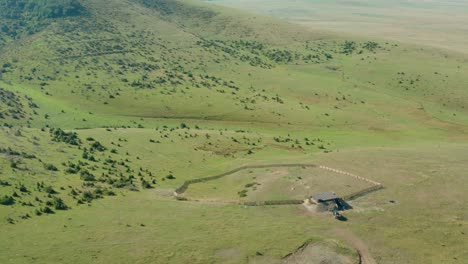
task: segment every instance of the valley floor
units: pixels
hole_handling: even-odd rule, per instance
[[[71,210],[10,224],[2,223],[2,252],[0,259],[1,263],[127,263],[131,262],[142,263],[275,263],[309,239],[314,241],[333,240],[362,252],[364,245],[377,263],[423,263],[429,258],[442,263],[461,263],[468,257],[464,251],[464,242],[467,225],[466,206],[460,207],[459,202],[464,199],[466,184],[463,174],[467,171],[468,145],[457,143],[434,144],[422,141],[404,146],[386,146],[350,147],[327,153],[310,154],[284,150],[269,157],[272,153],[268,151],[252,154],[252,158],[242,158],[220,163],[216,155],[206,158],[206,163],[192,163],[190,167],[183,170],[189,174],[195,167],[197,175],[208,175],[241,165],[264,162],[268,160],[310,162],[338,168],[380,181],[385,185],[385,189],[360,198],[352,202],[353,210],[345,212],[348,222],[335,221],[330,215],[311,214],[301,206],[279,206],[247,207],[235,205],[175,200],[172,194],[175,187],[162,183],[154,188],[137,192],[119,191],[118,195],[94,201],[91,206],[76,206]],[[142,134],[136,130],[130,134],[119,130],[107,133],[120,135],[126,133],[128,142],[136,140],[132,134],[141,139]],[[80,131],[80,136],[91,135],[107,144],[104,138],[99,138],[97,131]],[[173,145],[173,152],[184,151],[184,145]],[[153,163],[163,158],[141,156]],[[130,144],[149,150],[153,149],[136,142]],[[173,169],[184,162],[184,157],[180,156]],[[170,155],[170,152],[158,151],[159,155]],[[174,169],[176,175],[184,174]]]

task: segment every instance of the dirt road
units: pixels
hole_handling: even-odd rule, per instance
[[[359,252],[361,259],[361,264],[378,264],[375,260],[371,255],[366,244],[351,232],[351,231],[343,229],[335,229],[332,231],[333,235],[334,235],[342,239],[351,245]]]

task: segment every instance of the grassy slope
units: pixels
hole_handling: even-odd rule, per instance
[[[264,253],[264,260],[283,256],[310,237],[329,236],[326,226],[337,225],[332,219],[312,218],[299,209],[283,207],[248,209],[238,207],[175,202],[169,197],[172,189],[187,179],[215,174],[245,164],[304,161],[322,163],[381,181],[387,186],[386,190],[361,200],[356,205],[363,208],[350,214],[350,222],[342,224],[370,242],[371,251],[381,263],[390,263],[397,257],[403,262],[423,263],[434,258],[455,263],[463,259],[460,230],[466,227],[466,220],[460,212],[457,200],[466,188],[461,181],[464,168],[468,100],[465,86],[466,56],[377,40],[381,47],[373,52],[359,48],[350,55],[341,54],[345,39],[327,34],[311,32],[296,26],[227,9],[213,9],[191,2],[162,9],[157,6],[145,7],[134,2],[89,0],[83,2],[90,13],[86,16],[56,20],[42,32],[5,45],[1,58],[12,65],[5,68],[0,87],[31,99],[39,108],[30,108],[24,98],[24,110],[31,119],[26,130],[27,119],[6,118],[4,122],[16,125],[11,129],[5,128],[1,131],[0,146],[37,155],[39,159],[20,158],[20,169],[10,169],[10,162],[19,157],[3,153],[0,178],[14,185],[0,187],[0,195],[11,194],[22,182],[32,194],[21,194],[14,206],[0,206],[0,215],[14,220],[15,224],[0,223],[5,236],[0,262],[97,262],[203,262],[224,261],[217,250],[234,248],[233,262],[247,262],[259,251]],[[119,165],[112,177],[135,175],[134,184],[141,192],[135,193],[104,183],[86,187],[77,175],[63,173],[68,167],[61,162],[69,160],[75,163],[82,159],[83,147],[90,148],[89,136],[102,143],[108,150],[94,154],[99,161],[86,166],[97,176],[107,173],[114,168],[103,160],[125,161],[128,168]],[[304,54],[320,54],[319,63],[299,59],[288,62],[274,62],[256,50],[234,44],[240,38],[259,41],[270,50],[274,48]],[[41,181],[55,189],[71,210],[41,217],[34,216],[34,210],[44,207],[50,196],[34,186]],[[84,142],[81,148],[58,142],[52,142],[48,132],[38,130],[47,125],[66,129],[89,128],[76,131]],[[112,189],[118,196],[93,201],[91,207],[76,204],[82,194],[72,197],[70,189],[95,191],[96,186]],[[423,249],[415,246],[433,236],[446,238],[446,249],[435,243],[425,243]],[[214,242],[208,230],[217,225],[225,233]],[[141,179],[155,182],[150,190],[141,189]],[[427,193],[439,193],[441,197],[427,205]],[[418,225],[439,226],[429,232],[418,232]],[[45,250],[51,244],[36,241],[53,238],[54,253]],[[389,222],[404,227],[404,232],[380,224]],[[58,172],[46,171],[43,166],[50,163],[58,167]],[[218,46],[202,46],[210,40],[222,40]],[[256,54],[265,65],[251,65]],[[226,53],[219,46],[235,49],[238,53]],[[292,141],[277,143],[274,137],[288,138]],[[320,145],[334,152],[321,155]],[[35,250],[24,252],[29,243],[35,244]],[[215,83],[204,75],[214,76],[222,81]],[[34,207],[22,206],[19,202],[32,202]],[[106,126],[133,127],[106,130]],[[324,52],[332,54],[334,59],[324,59]],[[387,203],[391,198],[399,201],[395,206]],[[368,40],[355,39],[359,47]],[[453,195],[443,196],[444,190],[452,190]],[[26,214],[32,215],[32,220],[20,219]],[[191,128],[178,128],[183,121]],[[377,236],[373,229],[389,235]],[[305,138],[313,140],[314,145],[307,145]],[[77,247],[82,254],[71,254]],[[172,180],[165,178],[171,174],[176,177]],[[166,83],[153,82],[162,78]]]

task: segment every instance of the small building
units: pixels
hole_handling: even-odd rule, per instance
[[[337,208],[339,201],[338,202],[339,198],[334,192],[326,192],[322,193],[319,193],[314,195],[309,198],[309,202],[316,205],[315,210],[318,212],[331,212]]]
[[[317,205],[317,210],[320,211],[331,211],[335,209],[341,210],[345,210],[352,209],[352,206],[350,205],[336,194],[337,193],[331,192],[326,192],[322,193],[319,193],[314,195],[309,198],[309,203]]]
[[[335,202],[340,198],[333,192],[323,192],[325,193],[320,193],[316,194],[309,198],[311,203],[316,203],[314,204],[322,203]]]

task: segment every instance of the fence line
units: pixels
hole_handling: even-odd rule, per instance
[[[262,201],[246,202],[242,202],[238,203],[241,205],[250,206],[255,206],[274,205],[287,205],[300,204],[304,203],[304,200],[270,200],[268,201]]]
[[[353,174],[348,172],[343,171],[328,167],[320,165],[319,168],[331,171],[344,175],[350,176],[360,180],[368,182],[374,185],[382,185],[382,184],[373,180],[369,179],[359,176]]]
[[[369,179],[347,172],[324,166],[320,165],[319,168],[335,172],[344,175],[350,176],[359,180],[361,180],[369,183],[373,185],[373,186],[364,189],[344,196],[341,198],[344,200],[353,200],[364,195],[384,188],[383,184],[380,183],[376,181]]]
[[[218,175],[208,177],[193,179],[185,181],[182,185],[175,190],[174,195],[177,195],[176,196],[185,192],[189,186],[191,184],[209,181],[218,179],[237,172],[242,170],[249,169],[269,168],[276,167],[317,167],[317,165],[313,164],[268,164],[264,165],[245,165]]]
[[[371,187],[370,187],[342,197],[343,200],[353,200],[359,197],[372,192],[385,188],[384,187],[383,185],[375,185]]]
[[[275,164],[253,165],[248,165],[242,166],[226,172],[216,175],[207,177],[188,180],[186,181],[179,187],[174,191],[174,196],[181,200],[190,200],[186,198],[179,197],[179,195],[184,193],[188,188],[191,184],[209,181],[219,179],[228,175],[247,169],[271,168],[280,167],[317,167],[337,173],[353,177],[353,178],[371,183],[373,186],[364,189],[350,194],[342,197],[342,199],[347,200],[352,200],[357,198],[361,196],[384,188],[383,184],[370,179],[365,178],[351,173],[328,167],[323,165],[318,166],[314,164],[308,164],[295,163],[291,164]],[[269,201],[260,201],[244,202],[240,202],[237,204],[248,206],[278,205],[302,204],[304,200],[271,200]]]
[[[227,204],[234,204],[248,206],[253,206],[274,205],[285,205],[300,204],[304,203],[304,200],[278,200],[256,201],[239,201],[229,200],[231,201],[206,200],[202,199],[201,201],[205,202],[209,202]],[[177,196],[176,199],[180,201],[193,201],[197,202],[201,200],[197,199],[192,199],[184,197]]]

